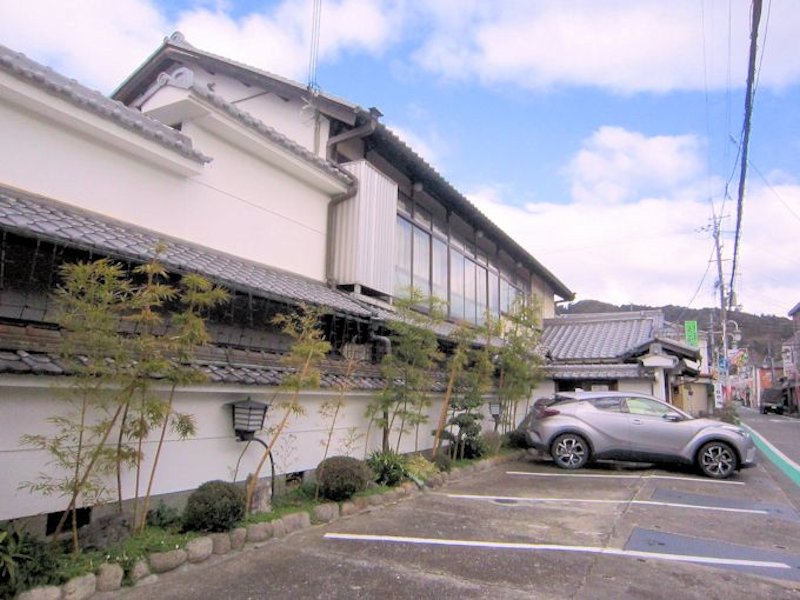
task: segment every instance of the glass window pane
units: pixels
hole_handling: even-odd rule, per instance
[[[413,286],[421,292],[426,297],[431,295],[430,282],[430,248],[431,238],[430,234],[425,232],[415,226],[413,229],[413,263],[412,276]]]
[[[450,314],[453,319],[464,319],[464,258],[462,254],[454,250],[450,250]]]
[[[432,254],[432,295],[433,295],[446,303],[448,299],[448,252],[446,243],[437,239],[433,239]]]
[[[488,305],[487,291],[487,271],[485,267],[478,266],[476,272],[476,315],[477,323],[484,324]]]
[[[403,297],[407,296],[411,285],[412,247],[412,225],[404,219],[397,217],[396,240],[395,271],[395,295],[399,297]]]
[[[470,260],[465,260],[464,286],[465,308],[465,319],[471,322],[476,322],[476,264]]]
[[[428,210],[423,208],[417,204],[414,208],[414,220],[418,223],[423,226],[423,229],[430,230],[431,226],[432,218],[431,214]]]
[[[496,273],[489,272],[488,277],[489,286],[488,295],[489,309],[492,315],[497,316],[500,314],[500,295],[499,278]]]

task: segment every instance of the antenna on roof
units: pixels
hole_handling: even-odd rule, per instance
[[[315,94],[319,93],[319,86],[317,80],[317,70],[320,30],[322,5],[321,0],[313,0],[313,7],[312,22],[310,44],[310,51],[308,67],[308,75],[307,86],[309,90]]]

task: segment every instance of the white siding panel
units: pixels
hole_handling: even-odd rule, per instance
[[[394,245],[398,190],[397,184],[375,169],[366,161],[355,161],[342,166],[358,178],[359,183],[357,195],[335,206],[333,231],[335,247],[333,251],[333,276],[339,285],[360,285],[384,294],[393,295],[394,267]]]

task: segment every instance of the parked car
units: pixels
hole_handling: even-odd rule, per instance
[[[565,469],[579,469],[591,460],[603,459],[694,464],[707,476],[720,479],[730,477],[736,470],[755,465],[755,445],[749,434],[743,428],[711,419],[697,418],[651,396],[636,393],[616,392],[571,392],[558,394],[550,399],[538,399],[521,425],[530,445],[539,451],[550,455],[558,466]]]
[[[786,401],[784,391],[782,388],[767,388],[762,391],[760,401],[760,412],[763,414],[770,412],[780,415],[784,413]]]

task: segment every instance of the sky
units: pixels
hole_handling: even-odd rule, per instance
[[[717,265],[711,228],[716,218],[720,224],[722,278],[729,286],[733,261],[752,3],[739,0],[321,0],[318,60],[314,77],[308,73],[314,0],[238,1],[188,0],[0,0],[0,42],[90,87],[109,94],[174,31],[181,31],[192,45],[304,83],[314,78],[322,91],[383,113],[381,119],[489,217],[505,230],[582,299],[653,306],[672,304],[699,308],[719,305]],[[800,1],[765,0],[757,41],[756,86],[734,290],[737,304],[747,313],[784,315],[800,301],[800,107]]]

